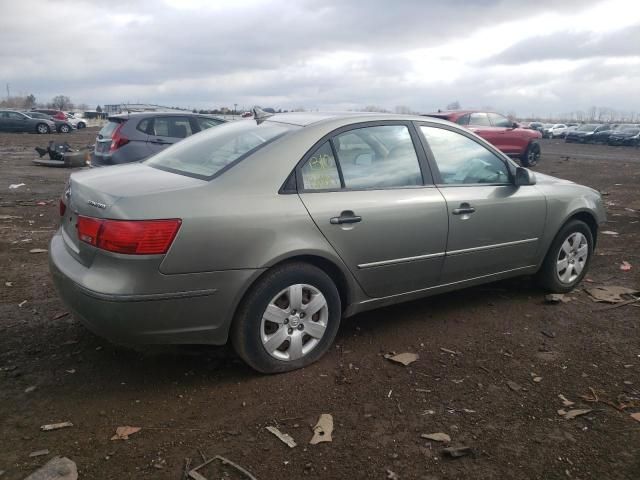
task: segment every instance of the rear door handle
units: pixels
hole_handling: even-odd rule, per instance
[[[151,143],[162,144],[168,144],[171,142],[168,142],[162,139],[155,139],[151,140]]]
[[[357,223],[362,221],[362,217],[355,215],[353,211],[348,210],[341,212],[340,217],[334,217],[330,218],[330,223],[335,225],[344,224],[350,224]]]
[[[452,214],[457,215],[470,214],[475,212],[475,208],[473,207],[468,203],[462,203],[460,206],[452,211]]]

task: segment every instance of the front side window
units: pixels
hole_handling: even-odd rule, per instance
[[[332,150],[330,142],[326,141],[323,145],[319,147],[305,163],[301,170],[303,185],[305,190],[324,190],[339,189],[341,186],[339,174]]]
[[[499,127],[508,128],[512,127],[512,122],[507,118],[502,115],[494,113],[489,113],[488,115],[492,125],[495,127]]]
[[[459,133],[435,127],[421,126],[420,128],[425,137],[432,152],[441,177],[442,183],[450,185],[471,184],[504,184],[510,181],[508,168],[503,160],[479,143]]]
[[[486,113],[472,113],[470,115],[468,124],[472,126],[491,126],[489,119]]]
[[[462,116],[458,118],[459,119],[455,122],[458,123],[459,125],[463,125],[465,126],[469,124],[470,115],[468,114],[466,114]]]
[[[17,112],[8,112],[8,118],[15,120],[21,120],[27,117]]]
[[[211,178],[232,163],[256,151],[267,143],[287,133],[301,128],[297,126],[266,121],[258,125],[253,121],[238,121],[226,123],[214,129],[211,129],[177,143],[152,157],[143,163],[153,167],[172,172],[205,179]]]
[[[401,187],[422,185],[423,181],[417,155],[407,126],[401,125],[387,125],[355,129],[336,136],[333,140],[344,181],[344,187],[353,189]]]
[[[191,125],[188,118],[184,117],[176,117],[172,116],[170,117],[156,117],[154,121],[154,135],[176,138],[185,138],[192,135]]]

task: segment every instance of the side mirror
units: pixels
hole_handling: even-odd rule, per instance
[[[513,129],[519,128],[520,126],[517,122],[513,121],[515,122],[512,122],[511,127]]]
[[[515,178],[515,186],[522,186],[535,185],[536,183],[535,173],[526,168],[522,167],[516,167]]]

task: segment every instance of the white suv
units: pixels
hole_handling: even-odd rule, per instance
[[[568,128],[565,124],[555,124],[550,127],[544,129],[543,136],[550,138],[562,138],[566,135]]]

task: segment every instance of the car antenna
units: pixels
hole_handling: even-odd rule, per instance
[[[262,122],[263,122],[268,118],[274,114],[264,111],[261,107],[257,106],[254,106],[253,110],[252,108],[253,117],[256,121],[259,126]]]

